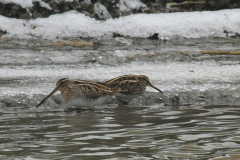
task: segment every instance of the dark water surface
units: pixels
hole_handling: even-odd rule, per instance
[[[1,113],[0,125],[1,129],[0,142],[0,155],[1,159],[24,159],[28,160],[43,159],[137,159],[207,159],[211,158],[216,159],[231,159],[230,157],[240,159],[240,119],[240,106],[229,106],[221,105],[217,106],[211,105],[207,106],[203,105],[177,106],[164,106],[162,103],[145,107],[128,106],[130,107],[105,106],[97,107],[93,110],[80,111],[74,110],[60,111],[59,108],[43,108],[39,110],[21,107],[17,108],[1,108],[0,115]]]

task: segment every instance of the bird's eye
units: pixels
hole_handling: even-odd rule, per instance
[[[63,81],[59,84],[61,85],[65,85],[66,83],[67,82]]]

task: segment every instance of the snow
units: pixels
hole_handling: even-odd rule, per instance
[[[33,6],[32,2],[34,1],[32,0],[0,0],[0,2],[6,4],[10,3],[14,3],[19,5],[23,8],[33,7],[31,6]]]
[[[121,75],[134,73],[139,75],[143,74],[148,76],[158,88],[165,92],[190,92],[194,93],[199,91],[204,92],[215,90],[223,90],[226,92],[232,92],[240,87],[238,83],[240,74],[239,70],[240,66],[239,64],[231,65],[222,65],[216,62],[204,62],[182,63],[149,63],[135,62],[130,64],[122,64],[118,66],[109,66],[98,64],[89,64],[87,68],[85,65],[63,65],[49,65],[41,66],[37,65],[33,66],[30,65],[26,66],[11,66],[13,67],[6,66],[0,68],[0,77],[3,79],[23,79],[25,82],[13,87],[12,85],[4,85],[0,86],[1,93],[2,95],[11,94],[9,95],[27,94],[31,95],[36,94],[45,94],[49,92],[49,86],[55,86],[56,81],[61,78],[66,77],[73,79],[94,80],[105,81]],[[40,83],[33,83],[31,82],[37,80],[44,79],[44,82]],[[154,89],[148,88],[148,91],[156,92]],[[195,71],[193,72],[189,72],[190,69]],[[235,94],[239,97],[239,92]],[[51,82],[51,84],[45,84]]]
[[[10,3],[14,3],[19,5],[23,8],[29,8],[33,7],[33,2],[40,2],[40,5],[43,7],[45,7],[50,10],[49,8],[50,6],[49,4],[41,0],[0,0],[0,2],[6,4]],[[73,0],[55,0],[56,3],[63,2],[61,1],[69,2],[73,2]]]
[[[56,3],[65,2],[73,2],[73,0],[55,0]]]
[[[83,14],[76,11],[71,11],[61,14],[53,15],[47,18],[41,18],[29,20],[24,20],[0,16],[0,30],[7,31],[8,34],[2,37],[30,37],[35,36],[49,39],[53,39],[57,37],[92,37],[111,36],[115,32],[125,36],[136,37],[141,37],[145,38],[157,33],[161,39],[182,38],[196,38],[225,36],[224,30],[234,33],[240,32],[240,9],[233,9],[231,10],[209,11],[199,12],[169,13],[147,14],[139,14],[131,15],[114,19],[111,18],[105,21],[98,21]]]
[[[83,1],[82,2],[82,3],[91,4],[91,0],[85,0]]]
[[[111,14],[110,14],[105,6],[100,3],[95,3],[94,6],[94,10],[95,14],[97,14],[99,18],[104,19],[106,19],[111,18]]]
[[[43,1],[40,1],[40,3],[41,7],[46,8],[49,10],[53,10],[52,9],[49,4]]]
[[[125,11],[129,12],[127,11],[135,10],[144,9],[144,10],[148,9],[146,5],[139,0],[129,0],[131,1],[127,0],[120,0],[117,5],[118,6],[120,11],[125,12]]]

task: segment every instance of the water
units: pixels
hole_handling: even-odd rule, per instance
[[[51,45],[61,40],[54,41],[37,39],[0,39],[0,46],[0,133],[0,159],[22,159],[26,160],[45,159],[132,159],[220,159],[240,159],[239,141],[240,137],[239,131],[240,89],[239,83],[240,67],[238,55],[201,55],[200,50],[229,50],[233,51],[239,49],[239,40],[231,39],[183,39],[167,41],[127,38],[108,38],[104,37],[99,39],[85,39],[85,41],[94,42],[94,46],[79,47],[66,45],[60,46]],[[73,79],[104,81],[125,74],[146,74],[154,84],[165,93],[161,94],[148,87],[147,92],[137,100],[133,100],[128,107],[118,107],[114,100],[110,100],[101,106],[96,106],[93,111],[56,104],[56,100],[60,99],[59,93],[55,95],[40,107],[36,109],[36,104],[55,87],[56,82],[60,78],[66,77]],[[65,39],[65,41],[79,41],[79,39]],[[179,102],[174,101],[174,97],[179,97]]]
[[[165,106],[161,104],[157,104],[146,107],[131,107],[119,108],[115,106],[107,107],[98,107],[93,111],[85,111],[81,112],[73,111],[66,112],[58,111],[54,107],[46,110],[39,110],[21,107],[13,108],[1,108],[1,117],[0,122],[1,126],[0,149],[0,153],[1,159],[56,159],[136,159],[206,159],[210,158],[217,159],[232,157],[240,158],[239,143],[240,138],[239,125],[240,110],[239,106],[216,106],[212,105],[208,106],[200,105],[180,106],[176,107],[170,106]]]

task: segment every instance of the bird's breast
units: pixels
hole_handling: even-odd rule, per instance
[[[93,99],[79,98],[73,98],[67,102],[70,105],[80,107],[92,107],[94,106],[103,104],[109,97],[100,97],[98,98]]]

